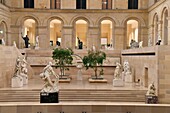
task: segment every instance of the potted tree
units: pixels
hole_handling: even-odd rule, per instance
[[[56,67],[59,67],[60,71],[60,79],[64,78],[68,78],[63,76],[65,76],[65,70],[69,70],[68,66],[72,64],[73,58],[72,57],[73,53],[72,49],[66,48],[68,49],[61,48],[57,48],[55,49],[54,49],[52,58],[56,61],[55,62]]]
[[[83,63],[86,68],[86,70],[90,68],[92,68],[94,71],[94,76],[93,74],[92,79],[103,79],[102,75],[104,74],[103,71],[102,65],[104,60],[105,58],[106,60],[106,54],[104,52],[100,51],[95,51],[91,50],[93,51],[89,51],[87,56],[84,56],[83,59]],[[100,67],[100,71],[99,69]]]

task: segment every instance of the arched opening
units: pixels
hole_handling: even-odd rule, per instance
[[[127,23],[127,41],[126,46],[129,48],[132,41],[138,42],[139,32],[138,33],[139,28],[139,24],[138,21],[131,19],[133,20],[128,20]]]
[[[158,42],[158,34],[159,36],[158,31],[158,15],[155,15],[153,21],[154,28],[153,31],[154,31],[153,34],[153,42],[152,40],[153,44],[153,45],[156,44],[157,40]]]
[[[113,48],[113,25],[112,21],[108,20],[105,20],[101,21],[101,37],[100,35],[101,39],[101,48],[104,49],[109,49]]]
[[[0,42],[2,45],[2,39],[5,43],[6,45],[7,41],[7,30],[6,23],[5,22],[1,22],[0,25]]]
[[[162,35],[162,39],[163,37],[162,41],[163,45],[168,45],[168,18],[167,20],[168,16],[168,10],[164,10],[163,15],[163,20],[162,18],[163,22],[163,26],[162,29],[163,27],[162,31],[163,29]]]
[[[36,32],[36,21],[33,19],[27,19],[24,21],[24,25],[22,31],[22,37],[26,37],[26,34],[28,36],[29,40],[29,47],[33,48],[31,47],[35,46],[35,42]]]
[[[85,20],[79,19],[81,20],[77,20],[76,23],[76,40],[75,44],[77,49],[83,49],[87,48],[87,38],[88,24]]]
[[[61,46],[62,40],[62,31],[61,33],[62,29],[62,22],[61,21],[57,19],[53,19],[50,23],[50,46],[57,46],[55,47]]]

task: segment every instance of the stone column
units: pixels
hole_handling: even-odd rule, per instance
[[[144,47],[148,46],[148,28],[146,27],[141,26],[141,31],[140,36],[141,34],[141,40],[140,38],[139,42],[142,41],[143,41],[143,47],[146,46]]]
[[[48,37],[47,32],[48,34],[47,30],[47,26],[37,26],[37,31],[38,31],[37,35],[39,36],[39,43],[40,49],[46,49],[50,47],[50,37]]]
[[[148,41],[150,37],[151,40],[151,43],[153,46],[154,42],[154,25],[153,24],[149,25],[148,37]],[[149,45],[148,44],[148,46],[149,46]]]
[[[88,31],[87,40],[87,49],[88,49],[92,48],[93,44],[96,48],[96,49],[100,49],[101,47],[100,33],[99,28],[98,26],[90,26]]]
[[[116,26],[114,27],[115,31],[115,35],[113,37],[113,48],[116,49],[123,49],[127,48],[127,35],[125,34],[126,32],[125,31],[125,27],[121,26]]]
[[[157,22],[158,26],[158,28],[157,40],[160,40],[158,38],[161,38],[162,41],[162,28],[163,20],[162,22],[161,20]]]
[[[168,33],[168,37],[167,35],[168,41],[168,45],[170,45],[170,15],[168,18],[167,16],[168,24],[168,32],[167,30]]]
[[[62,35],[63,33],[62,37],[63,36],[61,40],[61,47],[64,48],[70,48],[75,49],[76,36],[74,36],[74,31],[73,27],[68,25],[64,25],[63,28],[62,33],[63,31]]]

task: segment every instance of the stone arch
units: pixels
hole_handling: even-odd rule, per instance
[[[128,42],[127,39],[127,22],[130,20],[134,20],[138,22],[138,42],[142,41],[141,36],[141,29],[142,27],[146,27],[146,25],[143,19],[142,18],[134,17],[127,17],[123,20],[122,25],[122,27],[123,25],[125,29],[124,38],[124,47],[122,48],[126,49],[127,47]],[[143,41],[144,41],[144,40],[143,39]]]
[[[18,26],[22,26],[23,22],[28,19],[32,19],[36,21],[34,22],[36,22],[38,26],[43,24],[41,22],[39,19],[39,18],[34,15],[24,15],[22,16],[21,16],[17,19],[16,24]]]
[[[152,21],[153,28],[152,29],[152,44],[154,45],[157,41],[159,39],[156,38],[158,34],[158,25],[157,24],[159,20],[159,16],[158,13],[154,13]]]
[[[73,27],[72,32],[72,48],[76,47],[76,37],[77,39],[76,34],[76,21],[81,20],[83,20],[87,22],[87,28],[86,41],[86,45],[85,45],[88,49],[89,44],[88,46],[89,42],[89,38],[88,38],[90,33],[88,31],[90,26],[93,25],[91,19],[90,21],[89,17],[85,16],[83,16],[79,15],[81,16],[76,16],[71,20],[70,25]]]
[[[63,38],[63,34],[64,34],[63,27],[65,24],[67,24],[66,20],[63,18],[58,16],[52,16],[46,19],[43,24],[44,24],[44,26],[47,26],[47,32],[48,32],[48,34],[47,37],[49,37],[48,41],[50,42],[50,41],[53,41],[55,43],[52,45],[55,46],[57,44],[56,41],[58,41],[57,39],[58,39],[58,36],[55,34],[56,37],[57,37],[57,38],[55,38],[55,39],[53,38],[53,40],[50,40],[51,37],[50,25],[51,21],[53,21],[53,20],[58,20],[61,21],[61,37],[60,38]],[[61,42],[61,46],[63,46],[63,41]],[[54,37],[54,36],[53,37]]]
[[[1,38],[4,38],[5,43],[7,46],[9,42],[8,38],[8,36],[7,32],[8,34],[8,29],[9,27],[7,23],[4,18],[0,20],[0,24],[3,24],[5,28],[5,32],[3,37]]]
[[[109,20],[115,23],[116,26],[119,26],[120,24],[120,23],[116,18],[103,16],[99,18],[98,19],[95,24],[95,25],[99,25],[100,24],[102,20]]]
[[[168,22],[167,17],[170,15],[168,14],[169,12],[167,7],[165,7],[162,9],[161,18],[162,23],[161,26],[161,35],[160,33],[162,40],[163,41],[161,41],[163,45],[168,45]]]
[[[70,25],[74,25],[74,24],[76,21],[81,19],[86,21],[88,24],[89,25],[91,26],[94,25],[94,24],[90,18],[91,17],[89,17],[85,15],[76,15],[78,16],[74,16],[71,20],[69,24]]]
[[[101,42],[101,22],[105,20],[108,20],[112,22],[112,33],[111,31],[112,36],[111,38],[110,36],[111,40],[109,44],[112,46],[109,46],[115,48],[115,27],[117,23],[119,26],[119,21],[118,21],[115,19],[111,17],[102,16],[104,17],[100,18],[97,20],[95,25],[98,26],[99,26],[99,33],[98,37],[100,41],[98,42]]]
[[[69,23],[65,20],[66,19],[59,15],[52,15],[54,16],[46,17],[45,16],[43,23],[41,23],[45,26],[48,25],[51,20],[56,19],[60,20],[61,21],[63,25],[67,25]]]
[[[132,19],[138,21],[139,22],[141,27],[145,27],[146,25],[146,24],[143,18],[141,17],[139,17],[135,16],[137,17],[133,16],[126,16],[128,17],[124,18],[121,24],[123,27],[125,25],[127,21]]]

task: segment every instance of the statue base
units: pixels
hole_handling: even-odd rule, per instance
[[[124,86],[124,82],[123,79],[113,79],[113,86],[116,87],[123,87]]]
[[[59,92],[49,92],[51,93],[45,92],[41,92],[40,95],[40,103],[59,103],[59,99],[58,98]]]
[[[15,76],[17,77],[12,77],[11,86],[11,87],[16,88],[14,87],[18,88],[23,86],[23,79],[24,78],[20,77]]]
[[[28,84],[28,78],[27,77],[23,77],[23,83],[24,85]]]
[[[156,96],[149,95],[145,95],[145,103],[148,104],[157,104],[158,102],[158,97]]]

